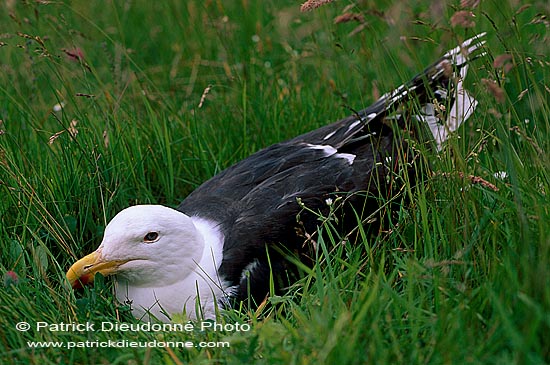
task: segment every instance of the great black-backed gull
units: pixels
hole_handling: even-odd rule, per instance
[[[66,273],[74,288],[92,281],[94,274],[115,275],[116,295],[121,303],[130,303],[134,316],[147,320],[151,314],[158,319],[169,322],[171,315],[184,313],[190,318],[215,316],[218,308],[249,300],[260,303],[269,293],[270,281],[284,273],[290,267],[283,251],[307,255],[308,245],[304,236],[315,231],[319,223],[314,212],[327,215],[332,203],[338,198],[364,215],[369,215],[379,209],[379,201],[371,197],[390,196],[392,191],[388,178],[400,167],[387,161],[398,161],[407,144],[396,131],[405,125],[427,126],[439,150],[450,134],[475,111],[477,102],[462,86],[468,67],[467,60],[486,54],[479,51],[483,44],[483,32],[451,50],[411,81],[384,95],[371,106],[347,118],[284,142],[267,147],[223,171],[200,186],[175,209],[157,205],[141,205],[129,207],[116,215],[106,227],[103,240],[98,249],[75,263]],[[357,224],[355,217],[351,216],[348,221]]]

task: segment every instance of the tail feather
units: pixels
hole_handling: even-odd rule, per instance
[[[395,119],[400,119],[403,115],[396,115],[388,118],[389,113],[403,103],[409,100],[414,100],[419,102],[421,106],[419,114],[412,116],[421,122],[426,123],[436,143],[438,151],[442,148],[443,144],[458,127],[472,115],[478,103],[463,87],[463,81],[467,74],[469,61],[485,56],[487,52],[480,52],[486,41],[482,39],[487,33],[480,33],[447,52],[438,60],[408,82],[390,92],[385,94],[377,101],[360,115],[362,121],[367,123],[380,117]],[[449,111],[445,108],[450,105]]]
[[[385,94],[370,106],[345,119],[296,138],[297,141],[304,141],[321,145],[329,145],[337,149],[343,146],[353,144],[373,137],[378,134],[365,127],[373,123],[380,122],[384,123],[394,120],[399,124],[404,121],[412,119],[423,123],[428,127],[439,150],[452,133],[466,120],[472,115],[478,103],[463,87],[463,81],[467,74],[469,61],[485,56],[486,52],[480,52],[485,42],[482,38],[487,33],[480,33],[447,52],[439,59],[411,80],[392,91]],[[399,107],[410,101],[414,101],[411,107],[400,109]]]
[[[413,86],[416,86],[416,79],[421,78],[425,75],[429,77],[429,87],[438,89],[433,94],[437,97],[432,100],[426,100],[422,106],[420,114],[416,115],[416,120],[426,123],[435,141],[438,150],[441,150],[443,143],[448,139],[450,134],[458,129],[474,112],[479,102],[463,88],[463,81],[467,75],[468,69],[468,62],[473,59],[485,56],[486,52],[475,52],[482,48],[485,43],[482,39],[487,33],[480,33],[448,52],[434,64],[426,69],[423,73],[412,80]],[[451,105],[450,111],[446,111],[447,105]],[[441,121],[442,117],[446,119]]]
[[[438,151],[442,148],[442,144],[448,139],[449,134],[457,130],[459,126],[469,118],[473,114],[479,102],[469,94],[463,86],[463,81],[467,75],[468,67],[468,61],[477,58],[485,56],[487,52],[482,52],[476,55],[475,52],[485,44],[485,40],[479,40],[487,34],[481,33],[467,40],[457,47],[447,52],[439,63],[440,64],[446,61],[451,62],[459,72],[459,76],[454,71],[451,81],[455,83],[451,101],[452,105],[450,111],[446,115],[445,121],[442,124],[435,114],[436,109],[433,103],[426,103],[425,107],[425,115],[418,119],[427,123],[436,143]],[[431,109],[429,114],[427,109]]]

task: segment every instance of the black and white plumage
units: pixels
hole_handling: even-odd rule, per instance
[[[368,196],[388,196],[391,192],[385,177],[393,172],[385,163],[389,159],[398,160],[397,155],[405,142],[395,133],[405,120],[427,125],[439,150],[447,139],[474,111],[478,102],[463,89],[462,82],[467,72],[467,63],[484,44],[481,38],[486,34],[479,34],[451,50],[411,81],[384,95],[371,106],[347,118],[284,142],[267,147],[225,170],[196,189],[175,209],[154,205],[141,205],[128,208],[116,215],[106,228],[102,243],[96,251],[75,263],[66,274],[74,288],[91,281],[96,271],[106,275],[115,274],[118,301],[131,303],[134,315],[143,318],[150,313],[161,320],[169,320],[171,315],[184,312],[191,318],[199,312],[203,317],[214,317],[218,305],[227,305],[252,297],[258,304],[268,294],[270,273],[277,275],[285,270],[287,263],[279,251],[269,249],[281,244],[289,251],[304,254],[304,239],[299,230],[313,232],[318,224],[314,216],[303,212],[298,223],[296,217],[303,210],[298,200],[309,209],[326,214],[330,208],[326,202],[337,194],[345,194],[346,203],[368,215],[378,209],[377,200],[368,200]],[[422,108],[415,111],[397,108],[412,100]],[[449,111],[442,113],[439,103],[450,106]]]

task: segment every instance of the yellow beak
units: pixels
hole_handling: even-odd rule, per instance
[[[110,261],[104,260],[100,249],[99,249],[84,257],[79,260],[70,267],[66,274],[66,276],[74,290],[77,289],[84,287],[83,286],[93,282],[95,274],[98,272],[105,276],[110,275],[116,272],[119,266],[129,261],[130,260],[118,260]]]

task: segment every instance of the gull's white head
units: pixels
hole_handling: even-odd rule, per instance
[[[67,272],[67,277],[74,289],[93,281],[94,274],[98,272],[105,276],[115,274],[119,278],[137,287],[144,286],[167,285],[183,279],[195,270],[203,255],[204,239],[195,226],[191,218],[179,211],[159,205],[140,205],[127,208],[118,213],[106,227],[102,243],[96,251],[77,261]]]

